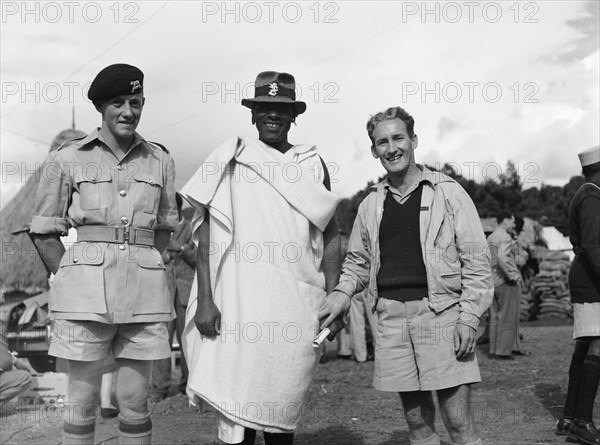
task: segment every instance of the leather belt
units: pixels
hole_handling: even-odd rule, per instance
[[[128,226],[112,226],[90,225],[76,227],[78,242],[103,242],[125,244],[149,246],[154,247],[154,231],[146,229],[132,228]]]

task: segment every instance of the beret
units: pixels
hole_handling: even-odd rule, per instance
[[[578,154],[579,159],[582,167],[584,167],[595,164],[600,162],[600,146],[596,146],[582,152]]]
[[[101,70],[94,79],[88,91],[88,98],[92,101],[109,99],[121,95],[137,94],[143,91],[143,72],[136,67],[126,64],[113,64]]]

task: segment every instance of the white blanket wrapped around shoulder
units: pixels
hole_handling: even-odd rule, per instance
[[[236,424],[270,432],[289,432],[296,428],[302,408],[320,353],[311,344],[318,327],[318,308],[325,295],[325,281],[321,265],[324,247],[322,233],[333,215],[340,199],[322,186],[323,170],[316,148],[311,146],[295,146],[284,155],[257,140],[237,138],[224,144],[213,152],[181,192],[197,210],[192,224],[195,237],[207,211],[210,215],[209,263],[213,298],[222,315],[221,334],[213,339],[201,337],[192,320],[197,306],[196,296],[197,282],[193,287],[187,312],[183,346],[189,366],[188,395],[197,395]]]

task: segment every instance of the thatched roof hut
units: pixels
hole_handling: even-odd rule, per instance
[[[11,201],[7,203],[0,213],[0,240],[2,248],[2,261],[0,265],[0,289],[9,302],[11,294],[19,294],[34,295],[48,289],[48,272],[39,255],[29,235],[29,229],[41,170],[41,166],[24,184]],[[50,151],[54,150],[66,141],[86,135],[78,130],[68,129],[60,132],[51,143]]]

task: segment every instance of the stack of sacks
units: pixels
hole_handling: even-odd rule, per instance
[[[525,321],[529,320],[530,315],[533,302],[531,291],[529,286],[524,286],[521,291],[520,308],[520,313],[519,317],[520,321]]]
[[[530,287],[535,299],[539,302],[539,318],[557,318],[565,320],[573,318],[573,313],[568,286],[568,272],[570,267],[570,263],[568,255],[561,251],[547,251],[542,254],[540,260],[540,272],[532,279]]]

